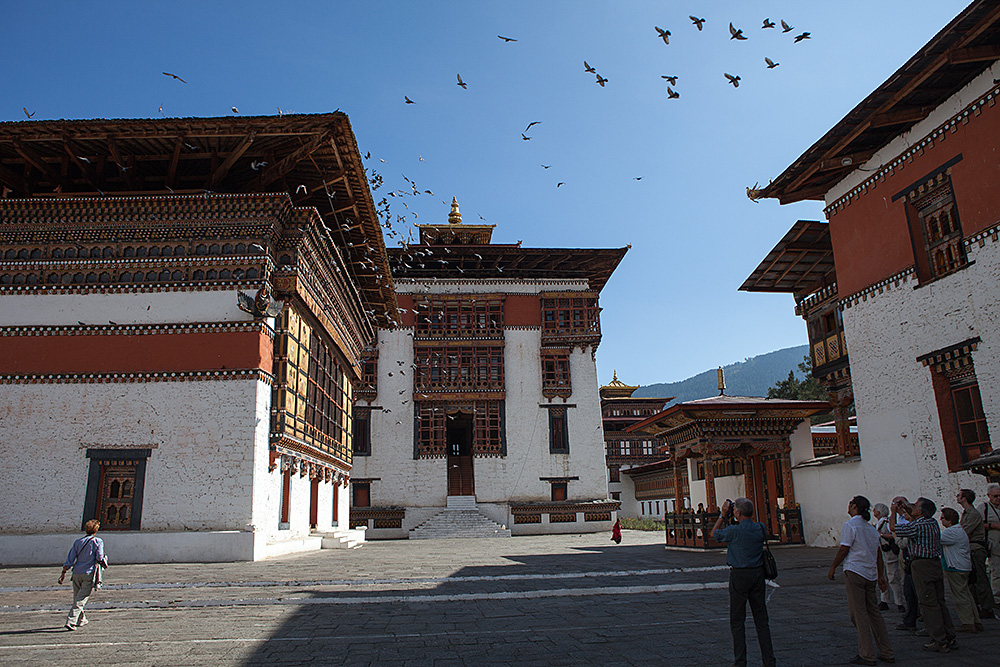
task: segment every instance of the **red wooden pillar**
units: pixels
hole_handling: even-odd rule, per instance
[[[786,436],[781,444],[780,450],[781,454],[780,463],[782,479],[784,491],[785,508],[793,508],[795,504],[795,500],[791,462],[790,455],[791,449],[789,440]]]
[[[707,511],[712,512],[717,511],[718,507],[717,505],[716,492],[714,480],[714,459],[715,461],[714,451],[710,445],[706,445],[704,449],[705,486],[707,499]]]

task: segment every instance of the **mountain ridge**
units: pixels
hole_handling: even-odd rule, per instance
[[[803,345],[777,350],[752,357],[723,367],[727,386],[725,394],[733,396],[767,396],[768,389],[774,386],[778,381],[787,379],[789,371],[793,372],[797,378],[802,379],[798,366],[809,353],[809,345]],[[710,369],[680,381],[668,383],[657,383],[641,386],[633,393],[633,397],[676,397],[672,404],[719,395],[716,369]]]

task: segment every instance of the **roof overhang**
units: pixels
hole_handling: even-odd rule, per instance
[[[346,113],[231,117],[64,120],[0,122],[0,195],[4,198],[57,198],[107,195],[258,194],[285,193],[295,207],[315,207],[347,263],[364,301],[382,323],[395,316],[395,298],[381,230],[356,141]]]
[[[830,189],[897,136],[909,130],[1000,58],[1000,5],[994,0],[975,0],[926,44],[899,69],[761,191],[760,197],[776,198],[783,204],[804,200],[822,200]]]
[[[797,419],[804,420],[813,415],[829,411],[832,407],[830,403],[823,401],[804,401],[747,397],[718,396],[674,405],[659,413],[626,428],[624,432],[658,437],[662,437],[675,430],[697,422],[723,419],[732,420]]]
[[[834,258],[828,222],[798,220],[738,289],[742,291],[788,293],[797,295],[809,293],[819,288],[835,282]]]

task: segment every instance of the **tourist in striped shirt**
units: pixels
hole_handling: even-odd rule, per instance
[[[895,536],[908,538],[912,575],[919,600],[919,607],[925,623],[926,630],[933,641],[923,646],[924,650],[946,653],[957,647],[955,630],[945,602],[943,572],[940,558],[942,553],[939,524],[933,518],[937,506],[929,499],[920,497],[909,512],[915,519],[907,525],[897,525],[897,515],[905,509],[901,501],[893,504],[890,520],[890,528]]]

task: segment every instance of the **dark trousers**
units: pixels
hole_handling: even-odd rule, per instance
[[[973,567],[975,581],[969,585],[980,614],[993,611],[995,602],[986,568],[987,556],[987,549],[978,543],[971,545],[970,553]]]
[[[943,573],[940,559],[936,558],[914,559],[911,565],[912,574],[919,600],[919,604],[927,632],[934,641],[942,644],[955,639],[955,630],[945,601]]]
[[[903,619],[903,624],[908,627],[915,629],[919,612],[918,599],[913,577],[910,571],[910,566],[906,566],[906,571],[904,576],[903,589],[905,604],[905,611]]]
[[[730,571],[729,590],[730,594],[730,618],[734,649],[734,665],[744,667],[747,663],[746,631],[745,626],[747,602],[749,603],[757,633],[764,667],[773,667],[775,661],[765,600],[766,585],[762,568],[734,569]]]

